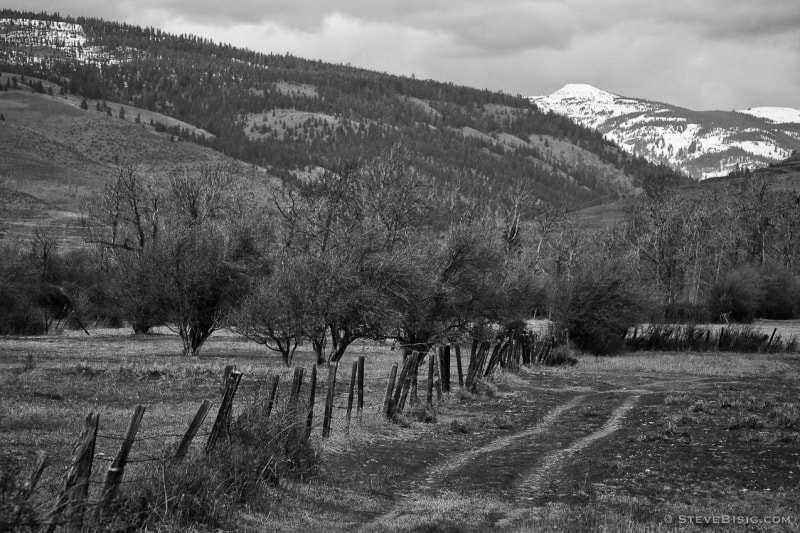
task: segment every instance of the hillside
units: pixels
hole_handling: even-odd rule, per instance
[[[295,180],[310,168],[329,168],[341,159],[370,158],[399,143],[410,149],[416,167],[431,175],[439,188],[445,191],[466,181],[486,200],[500,199],[519,185],[525,187],[538,203],[565,204],[577,208],[613,201],[636,193],[639,180],[664,170],[625,152],[593,130],[578,126],[566,118],[542,112],[526,98],[427,80],[413,79],[283,55],[266,54],[217,44],[201,37],[169,35],[158,30],[83,18],[77,19],[7,11],[0,12],[0,68],[14,74],[17,89],[66,96],[74,104],[86,98],[90,115],[99,108],[117,119],[119,105],[124,106],[128,124],[140,113],[142,124],[149,125],[149,112],[176,122],[154,119],[153,128],[259,167],[284,180]],[[126,157],[111,134],[102,153],[79,152],[104,165],[112,164],[114,156]],[[2,75],[0,86],[14,88],[7,74]],[[30,81],[37,78],[52,83],[52,88]],[[80,144],[93,143],[85,134]]]
[[[135,164],[144,172],[163,178],[175,169],[204,163],[222,162],[230,159],[212,150],[159,131],[148,123],[150,119],[168,124],[170,118],[129,107],[126,119],[119,118],[119,105],[108,104],[111,113],[80,109],[81,98],[71,95],[50,95],[11,90],[0,92],[0,112],[5,120],[0,121],[0,211],[0,239],[24,238],[37,226],[43,227],[50,235],[78,243],[81,204],[84,198],[93,191],[99,190],[115,176],[120,165]],[[248,175],[256,190],[265,188],[270,181],[265,172],[254,170],[237,162],[242,173]]]
[[[571,84],[549,95],[531,98],[541,109],[567,116],[583,125],[597,130],[629,152],[646,158],[652,162],[668,165],[697,179],[726,175],[739,168],[756,168],[784,159],[800,146],[800,110],[788,108],[753,108],[741,111],[694,111],[667,104],[616,95],[588,85]]]

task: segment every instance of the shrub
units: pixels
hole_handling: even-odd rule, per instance
[[[755,317],[756,310],[762,298],[758,270],[751,266],[745,266],[729,272],[723,276],[711,287],[707,301],[707,305],[712,316],[717,317],[728,316],[732,321],[744,323],[752,322]]]
[[[800,294],[797,280],[789,270],[781,266],[768,265],[761,268],[759,278],[760,282],[761,296],[756,312],[758,317],[768,319],[784,320],[794,318],[798,312],[798,298]]]
[[[575,274],[572,279],[561,283],[556,295],[557,301],[555,307],[557,322],[567,330],[570,339],[579,350],[598,355],[607,355],[620,352],[624,347],[624,338],[627,331],[637,323],[646,310],[647,306],[640,293],[622,267],[614,263],[608,264],[588,265]]]
[[[755,318],[777,319],[782,320],[797,317],[800,294],[800,287],[793,273],[780,265],[747,265],[730,271],[714,284],[708,294],[707,306],[713,320],[727,314],[731,320],[744,323],[750,322]]]

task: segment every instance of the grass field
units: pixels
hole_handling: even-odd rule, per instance
[[[425,422],[411,414],[392,425],[378,415],[390,366],[402,357],[388,345],[365,343],[354,346],[339,370],[340,393],[344,393],[353,356],[366,356],[365,418],[346,432],[343,410],[335,409],[332,437],[323,441],[316,426],[322,407],[317,408],[312,439],[323,460],[317,476],[305,481],[287,481],[265,488],[274,503],[267,512],[242,507],[235,528],[242,531],[589,531],[705,531],[709,528],[687,520],[750,520],[724,526],[726,531],[795,531],[800,525],[800,355],[640,353],[612,358],[581,357],[577,367],[524,369],[518,374],[500,373],[476,395],[456,390],[438,404],[437,412]],[[45,450],[53,459],[41,482],[41,497],[58,490],[84,417],[92,410],[101,414],[95,478],[103,478],[104,459],[113,455],[136,403],[148,407],[131,456],[136,462],[159,456],[184,430],[203,398],[219,402],[223,369],[231,363],[244,373],[234,412],[252,402],[269,375],[278,373],[286,385],[292,372],[264,348],[227,334],[212,336],[199,359],[180,357],[180,340],[168,332],[137,338],[122,330],[95,330],[89,337],[71,331],[54,337],[0,338],[0,454],[4,465],[15,459],[30,463],[38,450]],[[134,483],[147,463],[132,462],[125,476]],[[301,348],[294,363],[311,369],[312,353]],[[779,517],[778,524],[753,524],[752,518]],[[319,382],[325,382],[327,369],[319,368]],[[201,434],[207,432],[213,410]]]

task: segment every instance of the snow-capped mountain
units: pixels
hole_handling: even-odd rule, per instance
[[[586,84],[570,84],[549,95],[530,98],[544,111],[551,111],[568,116],[580,124],[597,129],[627,151],[681,170],[696,179],[725,175],[737,168],[755,168],[789,157],[794,150],[800,149],[800,110],[790,108],[760,107],[739,111],[694,111],[667,104],[620,96]]]

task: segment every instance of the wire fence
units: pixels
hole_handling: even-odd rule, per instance
[[[449,392],[451,381],[463,387],[472,376],[488,375],[493,364],[513,366],[515,357],[518,363],[525,343],[506,343],[501,346],[498,342],[490,358],[488,345],[473,345],[468,366],[462,367],[459,349],[455,350],[457,366],[450,365],[450,347],[437,347],[426,353],[414,353],[404,361],[402,368],[396,363],[390,371],[366,376],[363,355],[355,362],[351,371],[334,363],[328,366],[328,376],[318,376],[316,366],[309,372],[297,366],[292,377],[282,373],[254,374],[246,378],[231,365],[225,367],[223,375],[207,386],[221,393],[215,417],[208,417],[212,402],[206,399],[184,431],[150,429],[139,434],[139,426],[146,409],[138,405],[124,435],[107,428],[99,432],[99,414],[90,413],[69,465],[45,476],[40,475],[25,488],[30,496],[37,484],[50,487],[62,480],[62,487],[55,501],[36,524],[45,532],[61,526],[71,529],[81,521],[73,515],[82,515],[109,503],[119,486],[139,483],[149,475],[149,465],[180,462],[194,442],[205,440],[204,450],[207,454],[241,417],[257,415],[266,417],[268,424],[271,412],[279,410],[295,418],[286,431],[305,430],[306,438],[315,435],[324,439],[334,432],[345,433],[364,421],[391,418],[402,412],[407,397],[419,402],[418,394],[427,388],[427,405],[431,407],[433,396],[442,399],[442,391]],[[537,349],[534,341],[522,357],[530,364],[532,355],[545,353],[544,347]],[[425,371],[421,361],[430,353],[427,378],[418,379],[420,370]],[[23,519],[14,527],[28,527]],[[114,420],[110,426],[118,427],[120,421]],[[435,382],[437,394],[431,395]],[[95,464],[109,468],[91,468]]]

